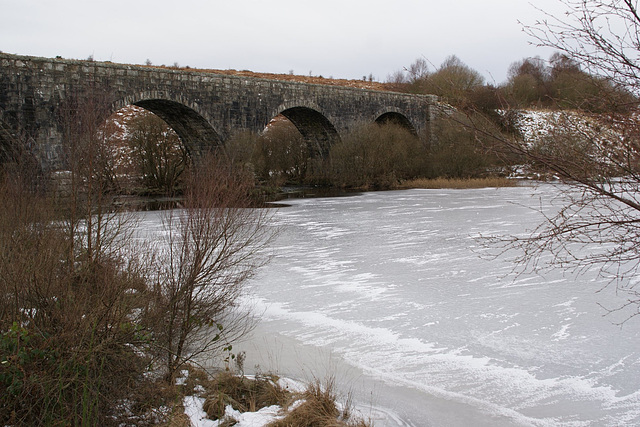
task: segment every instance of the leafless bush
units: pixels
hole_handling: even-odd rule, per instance
[[[224,152],[230,164],[242,169],[244,169],[249,173],[255,173],[257,168],[255,164],[255,154],[258,149],[260,137],[252,131],[244,130],[235,133],[224,143]]]
[[[545,61],[539,57],[529,58],[514,62],[510,67],[508,81],[500,90],[504,100],[513,108],[530,108],[579,109],[585,111],[602,113],[617,112],[629,112],[634,103],[634,98],[631,92],[606,75],[599,75],[587,64],[565,53],[556,52],[550,57],[549,61]],[[567,32],[563,37],[569,36]]]
[[[286,183],[303,183],[310,171],[312,152],[305,139],[295,126],[283,116],[279,116],[272,121],[258,141],[257,148],[254,154],[254,162],[258,176],[262,180],[272,185],[282,185]]]
[[[99,126],[109,113],[109,94],[89,91],[69,97],[60,112],[69,181],[67,192],[44,193],[30,185],[33,177],[21,175],[30,169],[4,162],[0,185],[0,317],[0,422],[4,425],[70,424],[109,425],[132,421],[138,424],[154,419],[135,413],[148,410],[150,401],[155,399],[145,373],[156,355],[162,355],[169,378],[187,360],[203,353],[225,350],[230,354],[233,341],[253,326],[252,314],[237,308],[244,283],[266,259],[262,251],[272,235],[266,225],[269,211],[250,208],[248,192],[253,179],[215,158],[202,159],[202,167],[190,173],[182,211],[168,213],[166,223],[168,235],[165,248],[158,252],[149,244],[139,253],[130,245],[131,225],[128,216],[112,210],[107,156],[101,144]]]
[[[149,191],[167,194],[172,194],[176,192],[180,183],[180,177],[189,164],[189,157],[186,149],[176,133],[160,118],[152,113],[146,111],[139,112],[130,123],[130,136],[128,141],[133,163],[142,179],[142,183]]]
[[[187,179],[182,211],[168,212],[165,221],[166,236],[164,247],[160,247],[154,264],[157,272],[153,286],[153,298],[149,307],[149,315],[156,345],[170,377],[186,362],[204,354],[215,354],[224,349],[230,350],[229,344],[253,328],[254,317],[238,307],[245,283],[267,259],[262,251],[273,235],[267,223],[270,214],[267,209],[250,209],[249,191],[253,184],[252,177],[212,156],[203,160]]]
[[[105,240],[105,223],[97,220],[87,221],[84,212],[97,213],[89,203],[95,199],[84,193],[82,209],[60,208],[53,195],[35,191],[29,184],[33,178],[19,174],[20,168],[9,167],[0,186],[0,275],[0,419],[3,424],[103,424],[117,421],[113,410],[117,402],[129,396],[133,382],[139,380],[145,365],[143,359],[135,350],[144,344],[134,315],[143,287],[134,264],[122,259]]]
[[[330,178],[333,184],[340,187],[386,189],[394,187],[398,181],[418,176],[425,168],[427,153],[419,139],[400,126],[389,124],[383,125],[373,124],[357,128],[332,147],[330,156],[331,160]]]
[[[504,163],[491,149],[496,135],[501,135],[500,129],[490,120],[480,114],[464,113],[457,111],[451,111],[442,115],[435,129],[436,138],[437,142],[430,147],[429,156],[429,168],[426,176],[432,178],[473,178],[494,175],[499,172]]]

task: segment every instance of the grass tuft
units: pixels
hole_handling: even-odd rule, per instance
[[[284,418],[270,424],[269,427],[370,427],[370,424],[363,420],[356,417],[351,417],[352,409],[349,403],[351,399],[347,399],[347,404],[341,411],[337,405],[337,395],[335,389],[335,383],[334,379],[327,379],[323,385],[318,379],[307,386],[307,388],[300,396],[301,403],[286,414]]]
[[[278,378],[272,374],[260,374],[252,378],[236,375],[230,372],[221,372],[211,382],[207,388],[208,392],[203,408],[210,419],[221,419],[224,415],[226,406],[230,405],[236,410],[242,412],[255,412],[261,408],[276,405],[287,407],[291,401],[291,394],[277,383]]]

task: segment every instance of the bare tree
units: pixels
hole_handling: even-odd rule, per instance
[[[253,184],[252,178],[212,156],[203,160],[188,179],[184,197],[184,209],[168,213],[165,219],[166,239],[154,264],[157,271],[153,293],[154,298],[149,309],[158,349],[170,378],[186,362],[204,354],[215,354],[225,348],[230,350],[230,343],[250,330],[254,324],[253,315],[238,306],[246,283],[267,260],[263,249],[273,236],[272,229],[266,225],[270,215],[267,209],[250,208],[249,190]]]
[[[545,62],[539,57],[533,58],[526,58],[511,64],[508,71],[508,81],[505,90],[512,102],[516,101],[524,106],[533,105],[540,106],[551,98],[549,91],[549,74]]]
[[[428,61],[424,58],[417,58],[411,65],[400,70],[398,70],[387,77],[387,82],[394,90],[402,92],[419,93],[426,93],[423,83],[428,78],[431,73],[430,69],[431,67]]]
[[[73,248],[76,254],[70,254],[70,258],[76,255],[78,250],[85,253],[88,260],[101,256],[104,249],[109,248],[115,236],[119,234],[122,217],[113,212],[110,208],[115,196],[114,190],[113,153],[108,147],[106,135],[100,127],[109,115],[112,98],[110,93],[89,87],[86,91],[71,94],[65,101],[59,111],[59,125],[62,129],[64,162],[68,176],[68,199],[63,202],[67,210],[65,223],[69,238],[80,239]]]
[[[130,129],[129,144],[134,164],[142,177],[143,184],[149,189],[159,190],[167,194],[171,194],[176,191],[180,177],[188,165],[189,159],[188,153],[178,136],[162,119],[150,112],[138,108],[134,110],[135,116],[129,123]]]
[[[526,159],[535,170],[552,175],[559,180],[558,197],[553,203],[560,208],[552,214],[527,237],[515,237],[501,241],[511,248],[518,248],[521,254],[517,260],[520,266],[534,270],[559,267],[580,272],[599,266],[601,274],[615,284],[618,292],[626,296],[626,301],[619,307],[608,307],[613,311],[624,311],[624,319],[637,315],[640,307],[640,291],[634,288],[634,279],[640,267],[640,173],[640,154],[639,123],[631,117],[613,118],[573,112],[555,112],[547,120],[548,132],[534,141],[526,141],[520,138],[500,140],[499,147],[511,155],[515,153]],[[544,263],[540,262],[547,253],[551,255]]]
[[[472,98],[478,98],[478,92],[484,92],[484,79],[481,74],[464,63],[454,54],[445,59],[441,65],[432,72],[428,61],[422,57],[418,59],[408,67],[389,76],[386,80],[394,90],[405,92],[437,95],[447,102],[461,108],[466,108]],[[481,97],[486,97],[489,93],[482,93]]]
[[[345,188],[374,189],[386,189],[396,187],[399,181],[414,178],[426,173],[428,156],[428,151],[420,141],[405,128],[400,125],[390,122],[385,124],[371,124],[363,125],[354,129],[343,137],[341,141],[333,145],[331,149],[331,165],[329,177],[334,185]]]
[[[637,118],[637,103],[621,114],[614,106],[629,102],[629,94],[635,94],[634,101],[640,92],[640,66],[636,59],[640,50],[640,19],[636,8],[637,2],[629,0],[560,0],[567,8],[567,14],[556,15],[525,29],[540,45],[555,48],[566,56],[565,62],[583,64],[595,80],[621,89],[617,91],[600,91],[600,97],[608,97],[610,112],[591,116],[584,111],[560,112],[549,116],[546,135],[533,142],[521,138],[507,139],[495,134],[505,152],[518,154],[534,166],[552,174],[560,180],[561,207],[527,237],[512,238],[506,246],[520,248],[520,265],[534,269],[544,268],[542,254],[551,254],[547,266],[583,270],[599,267],[601,274],[608,277],[625,299],[618,307],[605,307],[611,311],[617,311],[626,320],[640,314],[640,289],[634,287],[640,263],[640,124]]]
[[[559,0],[566,8],[566,14],[546,14],[546,19],[523,29],[541,46],[550,47],[562,53],[572,60],[580,64],[593,74],[607,77],[613,82],[635,93],[640,89],[640,65],[636,59],[640,48],[640,20],[636,0]]]

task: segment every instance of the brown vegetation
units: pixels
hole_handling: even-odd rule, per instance
[[[405,181],[399,184],[399,189],[462,189],[502,187],[511,187],[519,185],[517,180],[500,177],[489,177],[485,178],[470,178],[466,179],[442,178],[437,178],[431,179],[421,178]]]
[[[93,424],[100,420],[114,425],[119,417],[113,413],[123,399],[130,399],[135,408],[135,390],[144,380],[141,375],[149,360],[137,352],[145,346],[145,336],[137,326],[139,319],[135,314],[145,289],[135,260],[123,257],[118,236],[122,236],[123,219],[101,211],[105,178],[100,145],[86,146],[96,141],[90,136],[95,129],[90,116],[97,111],[74,110],[88,104],[76,99],[73,109],[61,118],[69,142],[67,154],[71,164],[78,166],[71,178],[72,193],[62,205],[50,194],[29,185],[32,179],[20,165],[21,159],[4,165],[0,190],[3,202],[0,208],[0,329],[0,421],[4,424]]]
[[[488,147],[491,138],[487,138],[480,132],[474,132],[468,125],[469,119],[475,123],[482,123],[484,131],[500,133],[500,129],[489,120],[479,115],[468,119],[464,114],[455,114],[443,117],[434,130],[437,142],[427,145],[405,127],[393,123],[362,125],[348,133],[332,145],[326,158],[312,157],[307,142],[295,127],[285,118],[278,119],[260,136],[245,132],[233,136],[226,147],[226,153],[233,162],[253,172],[258,182],[264,187],[271,188],[287,185],[302,185],[329,186],[344,189],[369,190],[381,190],[401,188],[403,182],[421,178],[477,178],[501,173],[504,163],[502,159],[492,154]],[[467,126],[462,125],[459,121],[467,121]]]
[[[83,93],[68,99],[59,120],[67,142],[65,155],[71,169],[65,191],[48,191],[31,175],[30,158],[15,157],[0,168],[0,314],[0,422],[4,425],[116,425],[133,420],[136,424],[155,423],[162,414],[154,413],[160,401],[166,402],[167,396],[156,392],[171,386],[171,382],[155,381],[156,376],[173,379],[175,370],[196,354],[208,352],[213,356],[231,352],[230,342],[248,329],[252,318],[235,309],[245,281],[263,261],[257,253],[269,235],[266,227],[267,210],[247,210],[247,189],[242,176],[220,162],[191,170],[195,184],[187,187],[184,212],[169,225],[168,251],[149,244],[136,247],[130,237],[133,231],[127,215],[112,211],[113,189],[109,155],[98,127],[103,108],[109,105],[105,94]],[[208,339],[199,339],[206,328]]]
[[[229,372],[222,372],[214,377],[208,384],[207,397],[204,404],[204,409],[210,419],[214,420],[223,418],[227,404],[239,412],[255,412],[262,408],[275,405],[285,408],[292,403],[292,394],[278,384],[278,378],[272,374],[263,375],[259,374],[252,379]]]
[[[352,415],[352,409],[348,398],[344,407],[340,410],[336,404],[338,395],[336,393],[334,380],[329,377],[324,383],[318,380],[308,385],[306,389],[299,397],[302,401],[299,405],[295,406],[292,410],[288,411],[283,419],[270,424],[270,427],[367,427],[371,424],[359,417]]]
[[[365,189],[389,189],[395,187],[398,181],[418,176],[424,171],[427,159],[427,150],[420,140],[403,127],[391,124],[385,125],[374,124],[360,127],[351,132],[331,148],[329,180],[338,187]]]
[[[3,151],[0,175],[0,347],[0,421],[3,425],[72,424],[97,425],[152,424],[168,416],[157,409],[163,405],[176,408],[176,372],[202,353],[232,357],[232,341],[252,327],[252,316],[236,308],[245,282],[265,260],[260,251],[272,236],[265,226],[269,212],[247,209],[254,178],[268,185],[327,183],[341,188],[382,189],[416,187],[429,188],[509,185],[512,181],[485,177],[504,163],[523,159],[568,183],[565,207],[527,238],[507,241],[507,248],[522,248],[521,263],[537,268],[541,253],[552,251],[556,263],[582,268],[600,265],[618,281],[636,275],[640,264],[637,248],[640,201],[638,197],[640,145],[636,112],[640,72],[635,60],[638,46],[621,35],[600,33],[608,27],[593,27],[592,22],[612,15],[638,33],[640,18],[629,2],[611,4],[596,0],[581,3],[579,13],[555,24],[543,24],[542,33],[529,29],[544,44],[561,50],[547,64],[538,58],[527,58],[512,65],[507,83],[501,87],[485,85],[480,75],[453,56],[432,73],[424,61],[416,61],[406,73],[397,73],[390,84],[219,70],[194,70],[209,72],[383,90],[387,89],[436,94],[456,106],[435,129],[436,141],[428,147],[402,126],[372,124],[355,130],[333,146],[327,158],[313,158],[302,135],[285,119],[261,136],[237,133],[225,147],[226,154],[184,170],[185,158],[176,139],[164,141],[166,128],[142,129],[130,152],[137,153],[147,185],[171,192],[185,174],[184,211],[167,216],[167,246],[161,251],[147,245],[142,253],[130,245],[127,217],[113,212],[111,206],[119,187],[115,156],[98,124],[111,102],[109,94],[78,93],[66,100],[60,116],[69,171],[66,188],[50,193],[32,171],[33,159],[21,152],[9,156]],[[224,404],[247,410],[275,402],[286,408],[293,400],[268,375],[252,381],[224,373],[211,383],[206,407],[211,416],[219,417]],[[528,107],[570,108],[601,114],[591,127],[574,126],[571,116],[561,116],[548,136],[530,145],[496,121],[495,108]],[[337,408],[334,384],[313,383],[300,397],[303,401],[274,426],[364,426],[363,421],[349,421],[348,411]],[[632,316],[637,316],[640,294],[631,281],[618,287],[627,297]],[[556,37],[559,27],[571,38],[595,49],[580,50]],[[567,250],[572,245],[596,245],[593,252]],[[161,171],[155,160],[164,156],[168,169]]]
[[[171,69],[177,69],[185,71],[190,71],[237,76],[252,77],[274,80],[289,81],[304,83],[329,85],[374,90],[393,90],[393,87],[386,84],[365,79],[360,80],[348,79],[335,79],[330,77],[297,75],[292,73],[287,74],[265,73],[257,72],[246,70],[236,70],[230,69],[226,70],[214,69],[202,69],[186,67],[175,67],[144,65],[148,67]]]
[[[233,424],[235,420],[225,417],[225,408],[229,405],[235,410],[241,412],[254,412],[266,407],[274,405],[281,407],[281,419],[270,423],[269,427],[367,427],[372,425],[354,413],[349,398],[341,406],[335,387],[334,379],[330,378],[323,382],[316,380],[309,384],[304,391],[294,392],[282,387],[279,383],[279,378],[273,374],[259,374],[251,378],[229,372],[221,372],[208,381],[201,383],[206,387],[204,409],[210,419],[215,420],[220,420],[224,423]]]
[[[170,195],[176,192],[180,185],[181,176],[189,164],[189,154],[176,133],[161,119],[152,113],[143,110],[137,112],[129,124],[130,134],[128,138],[129,147],[129,154],[134,173],[140,178],[142,184],[147,191]]]
[[[309,167],[311,155],[311,150],[307,142],[292,122],[280,115],[272,120],[261,137],[257,140],[252,157],[255,172],[258,177],[269,185],[274,186],[281,186],[287,183],[301,183],[305,180]]]
[[[632,90],[614,79],[615,72],[609,68],[605,74],[594,73],[595,69],[592,63],[585,62],[582,53],[556,52],[546,61],[539,57],[527,58],[513,62],[509,68],[507,81],[500,85],[485,84],[483,77],[455,56],[450,56],[438,67],[433,71],[425,59],[420,58],[404,70],[395,72],[388,77],[388,83],[393,90],[420,94],[434,94],[440,96],[442,100],[463,111],[479,111],[497,118],[494,111],[500,109],[521,108],[574,109],[597,113],[630,113],[638,101]]]
[[[244,290],[244,285],[268,259],[261,252],[274,234],[268,226],[270,211],[266,209],[250,209],[250,190],[253,186],[252,178],[229,165],[222,159],[211,156],[201,160],[203,166],[190,170],[180,212],[168,211],[164,219],[167,234],[145,264],[152,267],[152,275],[149,281],[150,302],[144,312],[149,322],[146,326],[154,335],[153,348],[164,362],[168,378],[173,378],[182,365],[196,357],[219,354],[224,349],[231,350],[232,343],[252,329],[255,322],[253,315],[240,309],[237,302]]]
[[[567,12],[552,15],[525,30],[540,45],[552,48],[560,52],[552,56],[550,69],[540,59],[524,61],[513,66],[513,93],[523,92],[520,106],[550,103],[557,108],[573,108],[571,112],[550,116],[548,131],[535,142],[525,141],[517,134],[510,138],[492,135],[496,148],[517,156],[540,170],[550,173],[563,184],[556,202],[557,213],[545,219],[530,235],[496,239],[509,254],[515,248],[519,250],[518,265],[525,269],[539,270],[558,267],[576,272],[590,271],[599,267],[602,276],[610,279],[617,292],[626,298],[619,307],[605,307],[621,323],[640,314],[640,293],[635,284],[640,262],[640,257],[637,247],[640,240],[640,189],[638,102],[640,91],[640,66],[636,60],[639,50],[637,36],[640,32],[640,18],[634,1],[586,0],[582,1],[560,0]]]

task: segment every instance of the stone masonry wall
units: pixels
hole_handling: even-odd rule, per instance
[[[384,113],[393,112],[406,117],[418,134],[427,140],[435,97],[376,91],[345,87],[292,82],[191,71],[96,62],[18,56],[0,53],[0,131],[0,135],[10,134],[32,143],[43,164],[53,168],[61,168],[59,110],[63,100],[75,93],[85,93],[90,90],[108,93],[112,99],[111,112],[130,104],[140,105],[161,116],[176,130],[186,144],[192,146],[222,143],[237,130],[244,129],[261,132],[272,118],[290,108],[301,107],[311,109],[324,116],[340,136],[357,124],[373,122]]]

